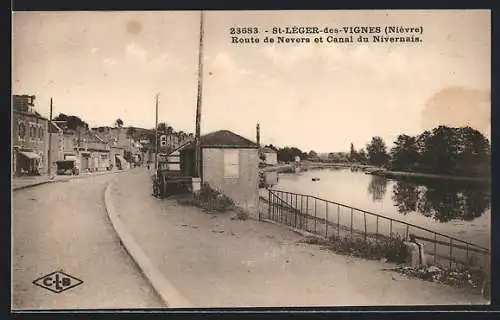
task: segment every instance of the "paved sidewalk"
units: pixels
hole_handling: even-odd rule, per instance
[[[124,225],[149,259],[194,307],[297,306],[407,305],[487,303],[481,297],[468,294],[446,286],[405,277],[390,271],[380,270],[392,266],[376,261],[370,261],[334,254],[315,246],[298,243],[301,236],[281,226],[252,220],[230,220],[230,214],[207,214],[195,208],[177,205],[174,200],[160,200],[151,196],[151,183],[147,172],[141,171],[117,177],[111,190],[112,201]]]
[[[51,177],[46,174],[38,176],[13,177],[11,181],[12,190],[16,190],[34,186],[42,184],[54,182],[59,181],[66,181],[72,179],[83,178],[85,177],[102,175],[116,173],[124,171],[122,170],[114,170],[110,171],[90,172],[81,173],[80,175],[73,176],[61,175],[54,175]]]

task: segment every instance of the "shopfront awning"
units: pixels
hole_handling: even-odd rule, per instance
[[[37,154],[33,152],[23,151],[21,152],[20,153],[20,154],[28,158],[29,159],[41,159],[41,157]]]

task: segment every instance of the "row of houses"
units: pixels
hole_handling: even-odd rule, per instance
[[[49,164],[54,173],[56,166],[56,161],[75,157],[80,160],[82,172],[89,171],[100,171],[117,166],[117,161],[126,166],[125,152],[137,153],[141,146],[122,135],[113,133],[119,132],[118,128],[114,131],[112,130],[106,134],[101,134],[95,130],[82,126],[70,128],[66,121],[50,121],[35,110],[35,96],[29,95],[13,95],[12,130],[12,173],[17,176],[43,174],[49,172]],[[49,147],[50,149],[50,165],[49,163]]]

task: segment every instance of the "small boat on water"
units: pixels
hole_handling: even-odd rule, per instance
[[[311,179],[313,180],[311,181],[318,181],[321,179],[317,177],[315,177]]]

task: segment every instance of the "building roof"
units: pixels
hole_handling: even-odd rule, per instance
[[[49,121],[48,123],[49,129],[49,133],[54,133],[63,132],[63,128],[62,130],[57,124],[52,121]]]
[[[200,137],[200,146],[203,148],[245,148],[258,149],[259,145],[252,141],[234,133],[228,130],[220,130],[213,132],[209,133]],[[192,141],[182,145],[179,147],[173,151],[180,151],[186,149],[195,148],[195,141]]]
[[[263,147],[262,149],[261,147],[261,152],[266,153],[277,153],[274,149],[267,147]]]
[[[200,141],[201,147],[229,147],[252,148],[259,148],[258,144],[248,139],[234,133],[228,130],[220,130],[201,136]]]
[[[37,118],[41,120],[48,121],[48,119],[40,115],[38,112],[34,111],[33,112],[25,111],[13,110],[13,114],[14,113],[20,114],[26,116],[31,116],[35,118]]]

